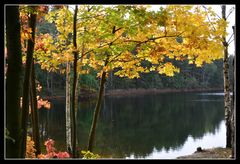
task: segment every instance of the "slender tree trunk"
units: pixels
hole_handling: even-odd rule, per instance
[[[75,90],[75,99],[74,97],[75,101],[74,99],[75,103],[75,110],[74,108],[75,116],[75,125],[76,123],[77,114],[78,108],[78,94],[79,96],[78,92],[79,88],[78,90],[78,85],[80,76],[77,72],[76,70],[77,75],[76,82],[75,87],[76,85]],[[76,140],[75,138],[76,146],[78,144],[77,139],[77,128],[75,128],[75,136]],[[76,150],[76,157],[75,155],[76,158],[79,157],[80,154],[81,153]]]
[[[74,112],[75,110],[75,114],[77,117],[78,105],[78,99],[79,91],[81,88],[78,84],[79,84],[80,76],[81,75],[77,73],[81,71],[76,69],[76,74],[77,78],[76,76],[75,92],[75,98],[74,96],[75,102],[75,107]],[[82,38],[83,40],[82,45],[82,49],[80,62],[82,63],[84,52],[85,47],[84,46],[84,38],[85,28],[84,26],[83,38]],[[79,152],[76,151],[76,157],[79,157],[80,153],[79,155]],[[77,134],[77,128],[75,133]],[[78,139],[77,141],[76,139],[76,145],[77,143]],[[82,69],[81,67],[80,69]],[[79,88],[77,87],[79,86]]]
[[[106,79],[106,72],[103,72],[102,75],[100,85],[98,97],[97,103],[94,111],[94,117],[93,115],[92,125],[90,130],[89,139],[88,146],[88,150],[92,152],[93,148],[93,146],[96,130],[97,122],[100,111],[101,104],[104,91],[104,86]]]
[[[77,85],[76,87],[77,81],[77,62],[78,58],[77,45],[76,39],[77,33],[76,29],[77,17],[78,8],[76,4],[74,13],[73,28],[73,44],[75,49],[74,54],[74,61],[73,70],[74,74],[73,81],[72,98],[71,120],[72,126],[72,130],[71,128],[72,133],[71,138],[72,136],[72,146],[73,148],[72,153],[74,159],[76,156],[76,129],[75,112],[75,107],[77,107],[77,102],[75,96],[76,95],[77,95],[76,91]]]
[[[48,138],[50,129],[49,123],[50,121],[50,111],[45,111],[45,112],[47,116],[45,117],[47,117],[44,130],[45,134],[45,137]],[[51,116],[52,116],[52,115],[51,114]]]
[[[109,88],[111,91],[113,88],[113,71],[110,72],[110,76],[109,80],[110,78],[109,83],[110,83]]]
[[[232,117],[231,115],[232,119],[232,121],[231,119],[232,123],[232,156],[234,159],[235,155],[235,149],[236,137],[235,124],[236,126],[235,122],[236,118],[235,120],[236,112],[236,39],[235,30],[235,26],[231,27],[233,28],[234,38],[234,43],[235,51],[234,55],[233,68],[234,72],[233,77],[234,75],[233,82],[233,106]]]
[[[51,97],[54,89],[53,86],[53,73],[51,73],[51,88],[50,95]]]
[[[36,152],[36,156],[40,154],[41,154],[40,139],[39,129],[38,112],[37,105],[37,101],[36,96],[37,98],[36,92],[35,75],[34,62],[32,62],[31,80],[31,88],[30,92],[31,100],[31,108],[32,108],[31,112],[32,116],[32,124],[33,136],[33,140],[35,144]]]
[[[72,150],[71,135],[71,126],[70,111],[70,64],[71,63],[67,62],[66,67],[66,138],[67,148],[70,152]]]
[[[71,95],[70,82],[71,82],[70,77],[70,72],[71,66],[69,61],[67,61],[66,66],[66,115],[65,113],[66,117],[66,144],[68,152],[72,153],[71,133],[71,116],[70,112],[71,108],[71,104],[69,103],[71,103],[70,99]],[[69,45],[69,42],[67,37],[65,38],[66,40],[66,45]],[[65,14],[64,25],[66,24],[66,12]],[[64,34],[65,32],[65,27],[64,29]],[[67,8],[68,10],[68,5]]]
[[[21,84],[22,62],[21,46],[20,35],[20,31],[19,10],[19,6],[6,6],[6,30],[7,52],[7,62],[8,66],[6,78],[6,127],[9,133],[8,136],[15,140],[6,139],[6,158],[20,158],[20,139],[19,141],[21,135],[20,130],[20,96]],[[4,98],[5,100],[5,95]]]
[[[104,92],[104,87],[106,80],[106,73],[104,70],[101,77],[99,92],[97,101],[96,106],[94,112],[92,123],[89,135],[88,148],[87,148],[91,153],[93,149],[93,145],[96,131],[97,122],[101,107],[102,99]],[[107,65],[109,61],[109,54],[106,54],[107,57],[105,62],[104,66],[108,66]],[[112,30],[112,34],[116,34],[114,33],[118,30],[116,30],[115,25]],[[111,45],[110,43],[109,47],[109,49]]]
[[[223,39],[224,51],[223,66],[224,84],[224,102],[225,114],[226,132],[226,146],[227,148],[231,148],[232,146],[232,136],[231,119],[231,103],[230,90],[229,73],[229,66],[228,59],[229,61],[228,54],[228,44],[224,35],[222,38]],[[226,19],[226,5],[222,5],[222,17],[225,21]]]
[[[27,55],[25,71],[25,74],[23,88],[23,96],[22,115],[22,121],[21,126],[22,134],[21,147],[22,145],[21,153],[21,157],[24,158],[25,158],[26,148],[26,144],[27,128],[27,124],[29,112],[29,89],[31,70],[31,66],[33,59],[34,45],[35,35],[36,19],[36,15],[35,13],[31,13],[30,15],[29,22],[29,28],[33,29],[32,30],[32,32],[31,39],[28,39]],[[34,11],[36,7],[30,7]]]
[[[50,92],[49,79],[49,72],[47,72],[46,78],[47,90],[46,88],[47,92],[47,96],[50,96]]]

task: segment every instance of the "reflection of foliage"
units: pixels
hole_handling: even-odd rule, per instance
[[[110,155],[114,158],[122,158],[134,154],[135,158],[144,157],[151,153],[154,147],[158,150],[166,149],[164,150],[168,151],[171,149],[176,149],[182,146],[190,134],[194,139],[201,138],[206,132],[214,133],[221,120],[224,119],[223,98],[203,96],[190,93],[176,93],[174,94],[165,94],[134,97],[112,98],[107,97],[103,103],[103,107],[99,118],[99,122],[97,130],[96,145],[92,153],[97,153],[104,157]],[[77,113],[78,141],[79,146],[84,150],[86,147],[94,107],[94,103],[90,102],[80,102],[80,108]],[[64,101],[52,101],[53,105],[53,109],[49,111],[50,122],[49,123],[49,134],[51,131],[51,137],[54,137],[57,143],[64,142],[65,135],[63,122],[65,118],[64,111]],[[205,99],[210,101],[196,101],[194,100]]]
[[[191,135],[195,138],[200,138],[207,132],[213,132],[216,127],[223,118],[223,109],[221,113],[220,110],[222,108],[221,103],[217,103],[207,102],[208,104],[200,102],[186,102],[192,95],[169,95],[168,94],[161,96],[148,96],[140,98],[121,98],[117,99],[115,98],[107,99],[105,106],[101,114],[96,144],[96,152],[103,154],[112,154],[112,152],[116,152],[115,157],[121,157],[128,156],[134,152],[136,157],[143,157],[151,153],[154,147],[159,151],[163,148],[167,150],[171,149],[175,149],[183,145],[189,135]],[[81,127],[82,132],[85,127]],[[104,153],[100,150],[104,148]],[[191,98],[197,98],[197,96]],[[80,118],[81,121],[84,118]]]

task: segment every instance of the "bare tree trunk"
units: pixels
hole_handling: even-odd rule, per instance
[[[52,96],[54,88],[53,87],[53,73],[51,73],[51,87],[50,96]]]
[[[100,85],[98,97],[96,106],[94,112],[93,120],[92,121],[92,125],[90,131],[88,144],[88,148],[87,149],[92,152],[93,148],[93,146],[96,130],[97,122],[100,111],[102,99],[104,91],[104,86],[106,79],[106,72],[103,72],[102,75]]]
[[[230,89],[229,74],[229,66],[228,59],[229,61],[228,54],[228,44],[224,35],[222,38],[223,39],[224,51],[223,65],[224,85],[224,102],[226,127],[226,146],[227,148],[231,148],[232,146],[232,137],[231,118],[231,112],[232,114],[231,105]],[[226,5],[222,5],[222,17],[225,21],[226,19]]]
[[[77,62],[78,58],[77,45],[76,39],[77,35],[76,26],[77,20],[77,16],[78,8],[76,4],[74,13],[73,28],[73,44],[75,49],[74,54],[74,61],[73,70],[74,74],[73,81],[72,98],[71,120],[72,124],[72,130],[71,128],[72,133],[71,138],[72,136],[72,154],[74,159],[76,156],[76,128],[75,113],[75,109],[77,106],[77,102],[75,96],[77,95],[76,91],[77,85],[76,87],[77,81]]]
[[[72,149],[71,132],[71,103],[70,105],[71,101],[70,102],[71,95],[71,91],[70,87],[71,89],[70,82],[71,82],[70,75],[71,65],[69,61],[67,61],[66,66],[66,115],[65,113],[66,117],[66,144],[68,152],[72,153]],[[66,39],[66,45],[69,45],[68,37],[64,38]],[[66,24],[66,12],[65,14],[64,25]],[[65,32],[65,27],[64,29],[64,34]],[[68,5],[67,8],[68,10]]]
[[[29,89],[31,70],[31,66],[33,59],[34,46],[36,21],[36,13],[32,13],[30,14],[29,23],[29,28],[33,29],[32,30],[31,39],[28,39],[27,55],[26,64],[24,81],[23,90],[23,96],[22,115],[22,122],[21,126],[22,134],[21,147],[22,145],[21,153],[21,157],[25,159],[26,147],[27,127],[27,124],[29,112]],[[35,11],[36,7],[32,6],[33,7],[29,7],[34,11]]]
[[[71,135],[71,126],[70,111],[70,64],[71,63],[67,62],[66,67],[66,138],[67,148],[70,152],[72,150]]]
[[[235,155],[235,149],[236,137],[235,124],[236,126],[235,122],[236,118],[235,119],[236,113],[236,39],[235,30],[235,26],[233,26],[234,40],[235,51],[233,65],[234,74],[233,77],[234,75],[233,82],[233,106],[232,117],[231,115],[232,119],[231,118],[232,126],[232,156],[234,159]]]
[[[47,86],[47,90],[46,88],[47,92],[47,96],[50,96],[50,92],[49,79],[49,72],[47,72],[46,80]]]
[[[31,105],[32,111],[31,109],[32,113],[31,111],[32,117],[32,124],[33,136],[33,140],[35,144],[36,152],[36,156],[40,154],[41,154],[40,139],[39,129],[38,112],[37,105],[37,101],[36,96],[37,98],[36,92],[35,75],[34,62],[32,62],[31,80],[31,88],[30,92],[31,100]]]
[[[6,6],[6,30],[7,52],[7,63],[8,65],[6,79],[6,127],[9,133],[6,137],[12,137],[9,139],[5,137],[6,145],[6,158],[20,158],[20,135],[21,137],[20,128],[20,98],[21,84],[22,62],[21,46],[20,35],[19,6]],[[5,100],[5,95],[4,98]]]

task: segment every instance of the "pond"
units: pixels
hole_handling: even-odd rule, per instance
[[[119,97],[106,97],[103,101],[98,123],[95,143],[93,152],[98,154],[105,158],[125,158],[162,159],[173,159],[179,156],[191,154],[200,146],[204,148],[221,147],[225,147],[226,133],[224,118],[224,103],[222,94],[210,93],[161,93],[163,94],[142,95]],[[42,142],[47,138],[51,138],[55,140],[57,150],[66,150],[65,137],[65,99],[60,100],[52,100],[52,109],[48,111],[46,110],[40,110],[39,115],[40,129],[42,129]],[[79,107],[76,115],[77,125],[77,144],[80,149],[86,149],[88,141],[88,137],[94,108],[96,102],[95,100],[86,102],[79,102]]]

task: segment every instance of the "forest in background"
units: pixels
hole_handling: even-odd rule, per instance
[[[140,74],[141,78],[135,79],[121,78],[117,76],[112,72],[110,73],[109,78],[106,82],[106,91],[120,89],[154,89],[190,89],[210,89],[223,90],[223,71],[222,73],[223,65],[223,60],[217,60],[210,64],[206,64],[202,67],[199,68],[194,65],[189,65],[187,61],[181,62],[177,61],[175,65],[176,65],[181,69],[180,73],[176,73],[175,76],[171,77],[159,74],[158,72],[151,72],[147,74],[142,73]],[[55,72],[49,72],[41,69],[37,63],[36,65],[36,76],[38,80],[44,88],[42,92],[42,96],[65,96],[65,89],[66,75]],[[80,95],[82,90],[85,94],[89,94],[97,92],[99,85],[100,79],[96,78],[97,72],[93,70],[88,74],[80,75],[79,86],[81,89],[79,93]],[[230,83],[232,84],[233,75],[232,71],[232,66],[231,64],[234,56],[230,56],[229,60],[230,70]]]

